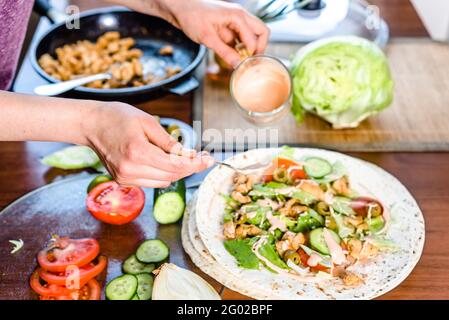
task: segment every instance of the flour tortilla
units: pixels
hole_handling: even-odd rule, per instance
[[[195,224],[196,222],[194,209],[196,204],[196,195],[194,195],[189,203],[188,203],[184,214],[182,228],[181,232],[182,244],[185,250],[190,257],[194,264],[207,274],[227,287],[242,294],[246,295],[258,300],[275,299],[275,297],[269,292],[263,292],[263,289],[255,287],[235,277],[230,273],[222,268],[210,254],[202,242],[197,231]]]
[[[299,159],[305,156],[315,156],[324,158],[332,163],[339,161],[346,167],[350,180],[355,190],[365,195],[370,195],[380,200],[386,208],[390,210],[393,220],[388,229],[386,237],[394,241],[399,247],[399,251],[393,252],[383,252],[367,264],[353,266],[352,270],[364,276],[365,284],[354,288],[344,286],[339,278],[326,279],[316,276],[310,277],[291,277],[281,274],[275,274],[264,269],[258,270],[249,270],[238,267],[234,258],[226,250],[223,245],[223,228],[222,223],[225,203],[219,193],[229,194],[232,187],[232,181],[233,171],[223,166],[219,166],[212,170],[205,179],[198,192],[198,198],[196,206],[196,224],[202,241],[208,251],[222,268],[238,279],[250,284],[257,283],[275,296],[284,299],[371,299],[381,295],[391,290],[402,282],[410,273],[419,260],[424,244],[425,231],[423,215],[416,202],[404,186],[394,177],[380,168],[369,163],[335,152],[317,149],[305,148],[296,148],[294,158]],[[242,153],[230,158],[226,162],[236,167],[242,167],[255,163],[265,163],[279,153],[282,149],[258,149]]]

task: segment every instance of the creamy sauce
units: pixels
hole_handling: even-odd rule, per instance
[[[253,212],[246,213],[247,218],[252,219],[256,217],[257,215],[257,211],[251,211]]]
[[[232,84],[232,89],[235,99],[242,108],[255,112],[269,112],[283,105],[289,98],[291,88],[289,75],[285,68],[277,60],[265,59],[262,58],[255,61],[253,60],[241,65],[238,69],[235,70],[234,80]]]
[[[315,253],[312,253],[307,261],[307,265],[314,267],[318,265],[318,263],[322,261],[322,257]]]
[[[270,199],[259,199],[258,201],[257,199],[257,204],[261,206],[262,207],[269,207],[274,211],[276,211],[280,206],[280,204]]]
[[[286,223],[277,217],[275,216],[273,216],[272,212],[268,212],[266,216],[271,225],[271,226],[269,229],[270,232],[274,232],[277,228],[278,229],[283,232],[287,231],[287,228]]]
[[[291,196],[293,193],[294,192],[296,191],[295,187],[286,187],[284,188],[280,188],[276,189],[276,193],[279,194],[287,196]]]
[[[290,175],[292,171],[299,170],[303,170],[302,166],[291,166],[287,169],[287,173]]]
[[[369,203],[366,205],[368,206],[367,217],[369,219],[371,219],[372,215],[372,212],[373,208],[377,206],[377,204]]]
[[[335,240],[330,233],[326,228],[325,229],[324,227],[323,232],[324,239],[330,252],[331,258],[332,258],[332,262],[338,265],[342,264],[346,262],[346,258],[342,249],[338,243]]]
[[[329,205],[332,205],[334,197],[334,195],[330,192],[325,192],[324,197],[324,202]]]

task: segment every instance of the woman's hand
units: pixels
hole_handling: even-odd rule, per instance
[[[228,3],[221,1],[206,0],[178,1],[169,0],[166,2],[171,3],[170,8],[179,28],[183,30],[192,40],[203,44],[213,50],[230,65],[235,66],[241,59],[234,47],[236,39],[241,41],[246,47],[250,54],[263,53],[267,45],[269,30],[265,24],[259,19],[249,13],[240,6],[236,4]]]
[[[198,154],[194,151],[185,149],[167,133],[154,117],[125,103],[112,102],[114,103],[101,103],[92,110],[92,115],[85,125],[83,130],[89,145],[95,150],[117,182],[126,185],[137,185],[147,187],[166,187],[172,182],[205,169],[214,163],[213,158],[203,153]]]
[[[237,39],[243,42],[250,54],[263,53],[267,45],[269,34],[269,30],[265,24],[259,19],[249,13],[240,6],[236,4],[213,0],[115,0],[115,2],[129,7],[135,10],[152,15],[160,16],[182,30],[194,41],[203,44],[216,52],[224,61],[233,66],[239,63],[240,57],[234,46]]]

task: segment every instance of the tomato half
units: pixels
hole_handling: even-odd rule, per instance
[[[74,266],[82,267],[90,263],[98,255],[100,250],[98,242],[94,239],[87,238],[85,239],[80,239],[58,238],[47,248],[39,252],[37,257],[39,265],[45,270],[53,272],[65,272],[67,267]]]
[[[145,195],[143,190],[138,187],[119,186],[115,181],[110,181],[98,185],[89,192],[86,202],[88,211],[97,219],[106,223],[119,225],[128,223],[135,219],[141,212],[144,206],[145,200]]]
[[[107,264],[107,258],[104,256],[99,256],[97,264],[92,263],[79,268],[79,284],[82,288],[90,279],[92,279],[101,273],[105,268]],[[66,286],[67,284],[73,280],[73,272],[63,272],[56,274],[40,268],[39,273],[40,277],[48,283],[62,286]]]
[[[307,175],[300,164],[292,160],[286,158],[278,157],[273,160],[271,165],[265,172],[263,176],[263,180],[265,183],[273,180],[273,172],[278,168],[283,168],[287,169],[292,168],[289,172],[290,177],[294,180],[305,179],[307,178]]]
[[[38,270],[35,270],[31,276],[30,281],[30,285],[33,290],[34,291],[41,296],[54,297],[66,295],[70,295],[73,290],[70,290],[65,287],[52,284],[42,284],[41,281]]]
[[[97,280],[91,279],[80,289],[72,292],[66,295],[54,296],[48,296],[42,295],[38,298],[41,300],[100,300],[101,292],[100,286]]]

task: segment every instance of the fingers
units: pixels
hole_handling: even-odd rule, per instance
[[[247,21],[250,26],[255,33],[257,37],[256,54],[260,54],[264,52],[267,46],[270,33],[270,31],[266,24],[256,17],[249,14],[246,18]]]
[[[218,34],[211,32],[202,41],[204,45],[213,50],[222,58],[225,62],[234,67],[240,62],[241,58],[235,49],[229,45],[224,41],[220,37]],[[229,37],[229,33],[225,32],[225,37]]]
[[[209,154],[200,153],[192,157],[181,156],[174,154],[169,154],[165,152],[158,147],[145,140],[134,139],[128,146],[125,151],[125,155],[118,164],[114,166],[113,171],[114,175],[119,183],[130,183],[137,179],[153,180],[169,182],[178,180],[182,178],[203,170],[213,165],[215,161]]]
[[[126,173],[128,178],[139,179],[144,179],[157,181],[164,182],[169,182],[176,181],[194,173],[189,171],[181,171],[175,172],[165,171],[159,168],[154,167],[140,164],[130,164],[130,165]],[[194,169],[201,169],[202,167],[200,166]]]
[[[241,16],[235,15],[231,19],[228,26],[230,29],[236,32],[248,51],[251,56],[256,52],[257,46],[257,36],[248,23],[244,17],[245,16]]]
[[[183,148],[183,146],[169,134],[167,132],[154,118],[148,117],[143,120],[143,127],[144,131],[148,138],[150,142],[157,146],[166,152],[188,157],[195,157],[196,153],[195,150],[190,150]]]
[[[210,32],[207,37],[210,43],[202,42],[207,46],[213,49],[221,58],[234,67],[240,62],[242,58],[234,48],[237,39],[242,41],[250,55],[263,53],[266,49],[269,37],[269,29],[261,20],[241,9],[236,9],[232,14],[227,16],[222,22],[217,33]]]
[[[228,44],[235,44],[235,40],[237,36],[233,31],[227,28],[219,28],[218,32],[219,34],[219,36],[223,41],[224,42]]]
[[[171,159],[172,163],[175,167],[177,171],[173,170],[174,167],[169,167],[174,171],[165,171],[160,167],[158,168],[150,166],[126,162],[119,166],[118,170],[114,170],[116,174],[115,179],[119,184],[124,185],[141,186],[151,188],[164,188],[169,186],[171,182],[176,181],[197,172],[201,171],[214,164],[208,158],[200,155],[192,159],[171,155],[175,160]]]
[[[128,186],[137,186],[147,188],[167,188],[172,183],[168,181],[162,181],[147,179],[142,179],[138,178],[140,179],[119,179],[115,180],[121,185]]]

